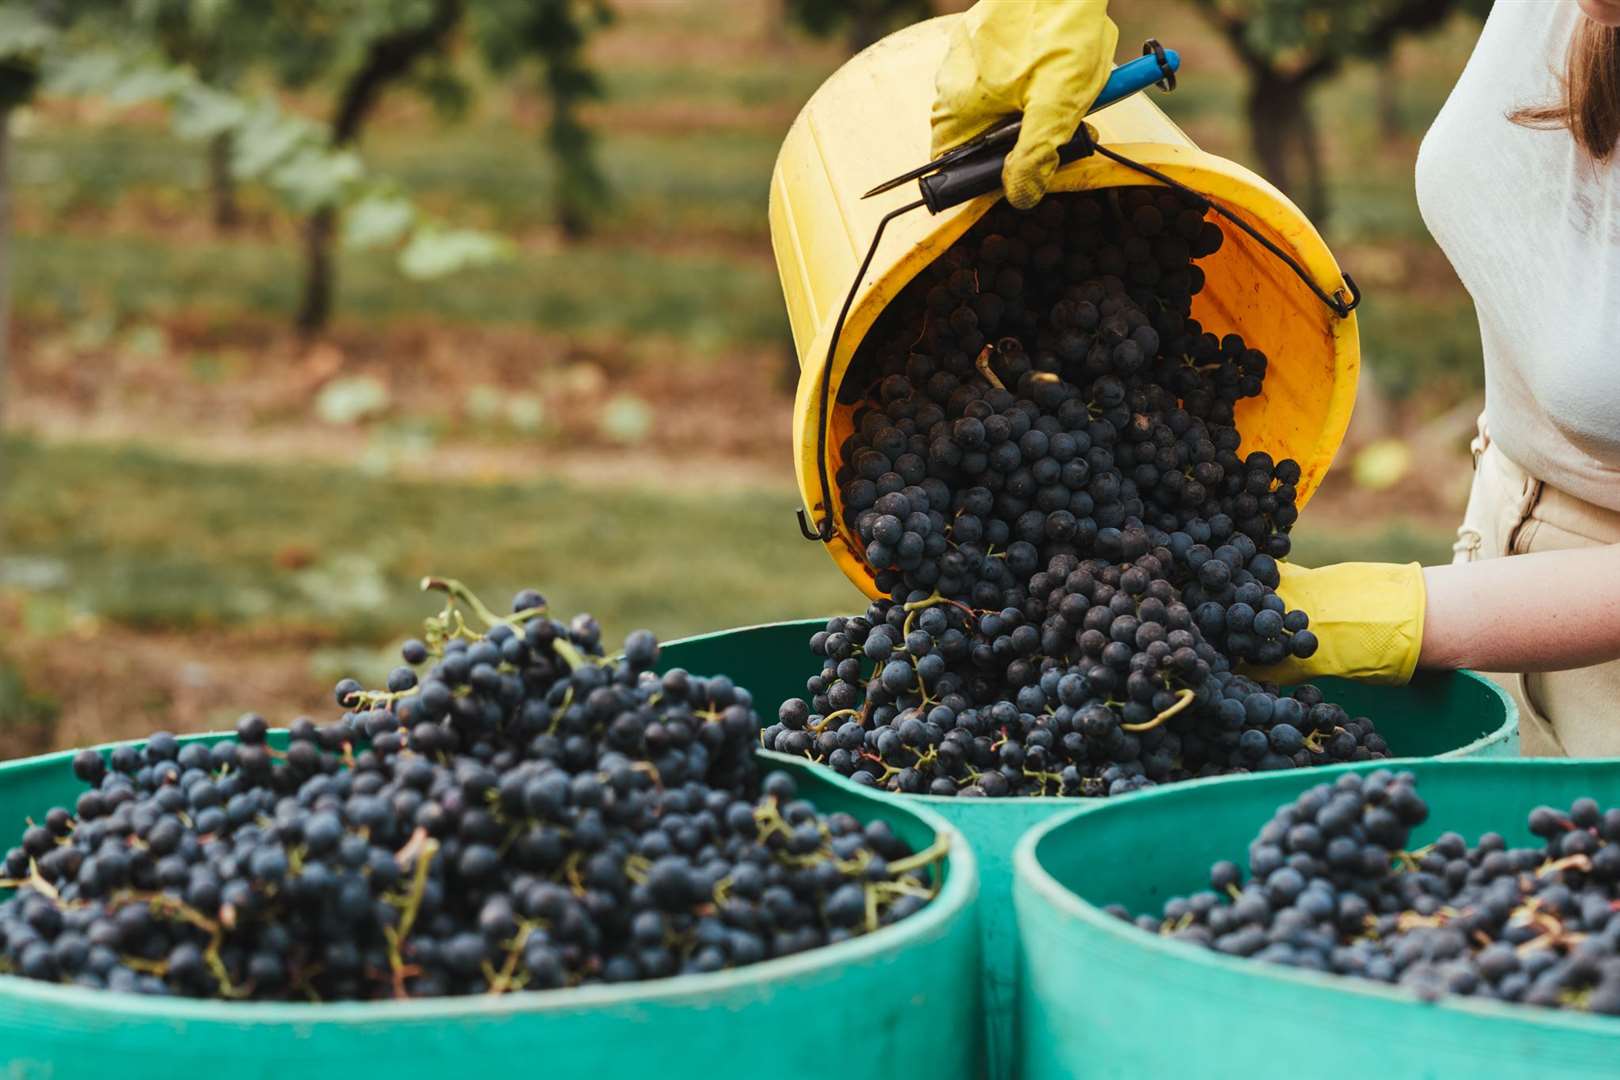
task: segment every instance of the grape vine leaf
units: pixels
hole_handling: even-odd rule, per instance
[[[415,229],[400,255],[399,265],[402,272],[413,279],[428,280],[469,268],[491,265],[508,257],[511,250],[510,241],[483,231],[451,227],[435,222],[427,222]]]

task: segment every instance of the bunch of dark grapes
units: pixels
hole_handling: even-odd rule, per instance
[[[1410,830],[1429,816],[1412,775],[1380,770],[1319,785],[1278,810],[1249,846],[1247,878],[1232,860],[1213,865],[1208,890],[1167,901],[1159,915],[1138,915],[1133,921],[1144,929],[1231,955],[1405,986],[1429,1001],[1448,994],[1620,1015],[1620,808],[1603,811],[1593,798],[1577,799],[1566,812],[1543,805],[1528,815],[1529,830],[1544,840],[1542,847],[1511,848],[1498,833],[1485,833],[1472,847],[1457,832],[1446,832],[1430,844],[1407,851]]]
[[[1196,260],[1218,251],[1223,235],[1199,206],[1164,188],[1055,195],[1030,214],[996,207],[902,291],[867,337],[839,391],[853,428],[839,448],[843,535],[870,567],[884,599],[859,618],[836,620],[811,643],[825,667],[762,735],[766,747],[811,756],[854,778],[902,791],[941,794],[1112,794],[1186,777],[1387,757],[1387,747],[1365,718],[1351,718],[1309,686],[1290,696],[1234,673],[1234,666],[1309,657],[1318,646],[1305,612],[1289,609],[1276,592],[1296,513],[1300,466],[1258,450],[1241,457],[1234,407],[1262,390],[1268,358],[1234,333],[1220,339],[1191,317],[1191,299],[1204,285]]]
[[[1145,188],[1053,197],[1031,214],[996,208],[904,289],[873,330],[840,390],[854,427],[841,446],[837,479],[846,533],[889,595],[932,590],[984,609],[1019,604],[1029,576],[1058,554],[1109,555],[1096,547],[1109,531],[1135,527],[1191,538],[1168,571],[1178,584],[1198,584],[1215,603],[1250,577],[1267,590],[1275,585],[1274,560],[1287,555],[1301,470],[1258,451],[1240,459],[1234,405],[1261,392],[1268,359],[1234,334],[1217,339],[1188,314],[1203,279],[1192,259],[1218,250],[1222,233],[1176,193]],[[1193,547],[1237,543],[1248,549],[1229,582],[1184,561]],[[1280,629],[1270,639],[1302,653],[1310,643]]]
[[[1287,696],[1233,672],[1163,573],[1172,553],[1164,546],[1140,551],[1143,534],[1127,529],[1121,543],[1136,557],[1125,563],[1060,555],[1030,579],[1024,604],[986,613],[936,595],[874,602],[863,616],[833,619],[810,641],[824,668],[807,683],[810,697],[787,701],[761,738],[768,748],[813,758],[858,781],[912,794],[1109,796],[1168,781],[1242,770],[1269,770],[1387,757],[1387,747],[1366,718],[1352,718],[1308,685]]]
[[[645,630],[629,634],[619,657],[604,660],[595,620],[554,621],[537,592],[519,593],[509,617],[495,618],[452,583],[444,583],[491,623],[483,635],[471,633],[454,603],[430,623],[426,641],[409,641],[385,691],[369,692],[347,679],[336,690],[345,712],[331,723],[295,720],[284,751],[272,748],[262,718],[244,717],[232,739],[209,745],[155,733],[144,745],[78,753],[73,770],[87,786],[72,808],[52,808],[3,858],[13,896],[0,904],[0,967],[30,978],[140,993],[268,1000],[378,999],[503,992],[655,978],[745,965],[847,939],[915,912],[931,895],[935,852],[915,853],[883,823],[818,813],[783,772],[760,776],[754,752],[759,724],[749,693],[726,678],[652,673],[659,645]]]

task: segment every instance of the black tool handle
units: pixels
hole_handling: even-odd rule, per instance
[[[947,165],[918,181],[927,209],[936,214],[979,195],[1000,189],[1003,162],[1010,147],[992,143],[982,151]],[[1174,88],[1180,61],[1177,51],[1163,48],[1156,40],[1150,38],[1143,48],[1144,55],[1114,69],[1086,113],[1094,112],[1156,84],[1168,91]],[[1059,164],[1067,164],[1092,152],[1093,146],[1085,125],[1081,122],[1074,137],[1058,149]],[[1011,131],[1012,125],[998,133]]]
[[[1008,152],[992,147],[986,149],[982,155],[973,155],[922,178],[919,182],[922,197],[929,212],[935,214],[980,195],[1002,189],[1002,168]],[[1083,122],[1073,139],[1058,148],[1060,166],[1092,154],[1094,146]]]

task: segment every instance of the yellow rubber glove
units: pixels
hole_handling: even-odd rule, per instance
[[[1409,681],[1420,657],[1426,602],[1426,590],[1420,564],[1344,563],[1314,569],[1295,566],[1279,562],[1280,582],[1277,591],[1290,610],[1301,609],[1309,616],[1309,629],[1318,637],[1318,650],[1305,660],[1290,658],[1276,665],[1248,671],[1252,677],[1285,684],[1301,683],[1318,676],[1333,675],[1379,684],[1402,685]]]
[[[1070,139],[1111,72],[1119,32],[1106,13],[1106,0],[979,0],[953,27],[947,53],[936,77],[936,98],[932,112],[932,155],[937,156],[1013,115],[1022,113],[1020,137],[1003,165],[1003,185],[1008,201],[1019,210],[1033,207],[1044,194],[1058,166],[1057,148]]]

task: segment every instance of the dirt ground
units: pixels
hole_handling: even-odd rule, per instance
[[[22,325],[8,386],[7,420],[12,434],[103,442],[157,444],[169,452],[214,461],[268,460],[358,465],[379,440],[403,428],[431,438],[434,475],[486,479],[536,479],[536,448],[543,449],[546,474],[598,481],[692,485],[785,486],[793,484],[791,460],[783,451],[792,412],[786,347],[762,349],[757,353],[632,362],[619,349],[590,347],[522,329],[409,327],[336,334],[312,345],[271,323],[220,330],[174,321],[164,324],[165,353],[157,356],[121,343],[80,346],[58,326]],[[325,387],[357,377],[371,379],[386,390],[387,406],[362,420],[346,424],[324,421],[313,404]],[[537,431],[517,431],[501,420],[478,415],[477,405],[519,394],[534,398],[543,418]],[[625,397],[656,405],[644,435],[616,438],[604,428],[604,410]]]
[[[29,685],[51,688],[56,715],[53,723],[9,725],[0,730],[0,756],[13,757],[143,735],[160,728],[183,733],[227,727],[241,713],[274,705],[277,711],[265,714],[280,727],[300,714],[318,715],[336,710],[326,689],[310,676],[310,650],[323,644],[314,634],[244,630],[185,634],[148,632],[100,624],[87,626],[66,637],[13,639],[5,648],[12,662],[28,673]]]

